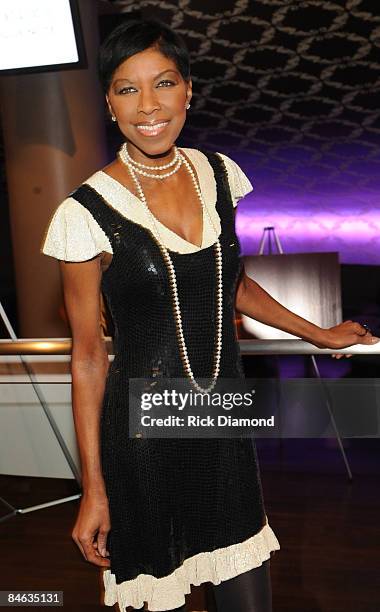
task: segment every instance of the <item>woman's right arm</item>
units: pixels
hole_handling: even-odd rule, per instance
[[[82,469],[82,497],[78,517],[72,532],[72,536],[86,560],[100,566],[109,566],[106,548],[107,535],[110,529],[108,502],[101,466],[100,439],[100,420],[107,373],[109,365],[107,352],[101,329],[100,285],[102,273],[100,255],[91,260],[83,262],[60,262],[65,304],[72,335],[71,373],[72,377],[72,405],[74,422]]]

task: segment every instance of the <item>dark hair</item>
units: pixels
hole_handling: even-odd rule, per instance
[[[188,50],[181,36],[172,30],[169,26],[155,19],[129,19],[117,26],[107,37],[103,42],[99,50],[98,63],[99,76],[103,88],[106,93],[111,83],[113,75],[119,65],[132,56],[149,48],[155,47],[164,55],[174,61],[181,75],[187,82],[190,78],[190,60]]]

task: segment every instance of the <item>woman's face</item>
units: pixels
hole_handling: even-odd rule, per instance
[[[116,69],[106,98],[110,112],[116,117],[120,129],[128,142],[129,153],[137,160],[143,156],[159,156],[169,152],[182,129],[186,116],[186,107],[191,98],[191,80],[188,84],[181,75],[174,61],[164,56],[161,52],[154,48],[150,48],[132,56],[125,61]]]

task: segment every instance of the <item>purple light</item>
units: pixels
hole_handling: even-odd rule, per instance
[[[244,255],[257,253],[264,226],[274,226],[279,237],[284,251],[289,253],[338,251],[341,263],[351,263],[380,265],[380,175],[375,169],[380,168],[380,164],[375,155],[354,170],[347,170],[350,155],[355,160],[355,149],[348,146],[347,158],[332,158],[327,152],[319,151],[315,158],[308,158],[304,150],[294,151],[285,147],[281,154],[262,156],[247,154],[234,154],[234,159],[251,180],[254,190],[239,203],[236,224]]]
[[[330,210],[316,210],[315,201],[310,202],[310,206],[306,207],[305,196],[297,205],[293,199],[290,207],[284,197],[282,206],[278,193],[275,199],[269,202],[269,198],[259,198],[257,194],[249,196],[239,204],[236,225],[244,256],[257,253],[260,240],[265,226],[274,226],[282,244],[284,252],[292,253],[297,252],[338,251],[341,263],[362,263],[380,265],[380,205],[359,210],[347,210],[347,198],[340,200],[334,197],[334,202],[329,204]]]

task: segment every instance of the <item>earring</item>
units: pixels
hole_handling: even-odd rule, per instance
[[[111,119],[114,123],[115,122],[117,121],[116,117],[113,115],[112,114]]]
[[[190,104],[189,102],[186,106],[186,109],[189,109],[190,108]]]

